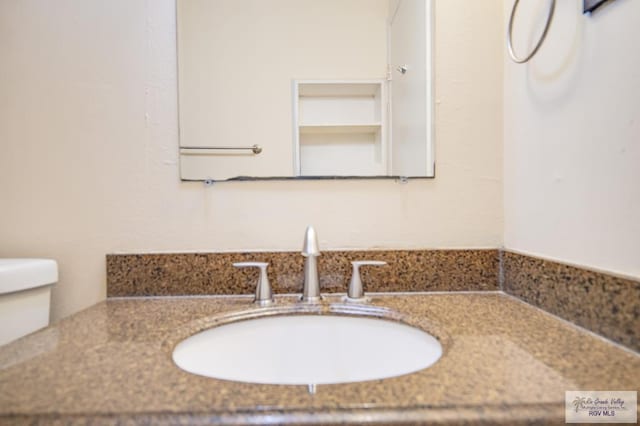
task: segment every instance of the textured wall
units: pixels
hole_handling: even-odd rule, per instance
[[[556,15],[546,41],[536,57],[527,65],[516,65],[506,59],[504,96],[505,156],[504,168],[505,248],[640,278],[640,56],[637,41],[640,37],[640,2],[623,0],[608,3],[591,16],[581,15],[582,0],[557,1]],[[524,10],[515,31],[519,36],[528,35],[529,18],[536,16],[535,11]],[[510,8],[512,1],[506,1],[504,6]]]

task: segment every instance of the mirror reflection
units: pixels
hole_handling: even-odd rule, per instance
[[[406,177],[433,177],[431,65],[431,13],[429,0],[177,0],[181,179],[186,180],[224,180],[241,178]]]

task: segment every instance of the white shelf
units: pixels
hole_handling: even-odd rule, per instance
[[[380,92],[380,82],[376,81],[370,82],[359,82],[355,84],[352,82],[330,82],[315,81],[313,82],[299,82],[299,93],[300,98],[309,97],[374,97]]]
[[[299,124],[299,132],[301,135],[306,134],[354,134],[359,133],[370,134],[379,132],[382,127],[382,123],[358,124]]]

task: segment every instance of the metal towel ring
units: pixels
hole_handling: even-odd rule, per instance
[[[515,14],[520,0],[515,0],[510,17],[508,29],[507,42],[508,51],[510,56],[513,61],[519,64],[525,63],[531,59],[537,52],[545,40],[554,16],[556,0],[551,0],[547,19],[544,30],[540,38],[532,52],[523,59],[518,58],[515,53],[513,47],[512,40],[513,26]]]

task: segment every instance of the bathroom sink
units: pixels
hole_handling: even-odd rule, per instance
[[[178,343],[173,352],[173,360],[180,368],[194,374],[220,379],[261,384],[333,384],[382,379],[415,372],[433,365],[442,355],[442,346],[435,337],[417,328],[398,322],[366,316],[323,315],[296,314],[262,317],[228,323],[202,331]]]

